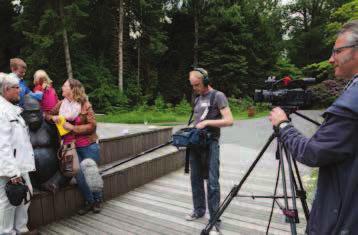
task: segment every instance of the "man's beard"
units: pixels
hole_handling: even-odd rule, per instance
[[[340,67],[345,66],[345,64],[350,62],[350,61],[354,59],[353,53],[349,53],[348,55],[340,59],[342,60],[338,61],[338,66]],[[346,80],[350,80],[351,79],[353,75],[348,73],[343,74],[340,76],[339,77]]]

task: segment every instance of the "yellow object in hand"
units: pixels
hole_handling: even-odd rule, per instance
[[[63,136],[69,133],[70,131],[65,129],[64,126],[63,128],[65,121],[66,123],[66,119],[63,117],[65,116],[59,115],[59,119],[58,122],[55,123],[57,128],[60,135],[61,136]]]

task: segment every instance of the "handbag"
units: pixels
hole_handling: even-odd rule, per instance
[[[63,144],[63,142],[61,142],[61,146],[59,150],[58,151],[58,155],[60,170],[63,175],[67,177],[71,177],[75,176],[78,172],[80,168],[79,162],[78,155],[76,150],[75,141],[70,142],[72,143],[67,144]]]
[[[18,183],[13,183],[10,181],[8,181],[5,187],[5,191],[9,201],[11,205],[16,206],[18,206],[24,201],[26,205],[29,201],[27,198],[27,195],[29,191],[29,189],[25,182],[25,181],[22,177],[22,182]]]
[[[186,147],[185,165],[184,170],[185,173],[189,173],[189,164],[190,148],[205,148],[210,144],[212,135],[207,128],[202,129],[192,128],[189,127],[193,121],[192,119],[194,113],[194,109],[200,98],[196,97],[188,122],[187,127],[179,130],[172,135],[172,143],[176,148],[182,147]],[[218,91],[214,90],[210,98],[209,108],[206,114],[207,116],[212,108],[214,101],[215,96]],[[206,115],[203,119],[207,118]]]
[[[205,129],[189,128],[183,128],[174,133],[172,137],[173,138],[173,142],[172,144],[177,147],[182,147],[195,148],[206,147],[209,143],[210,136],[209,132]]]

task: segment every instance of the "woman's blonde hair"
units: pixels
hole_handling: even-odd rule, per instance
[[[49,77],[47,73],[43,70],[37,70],[34,74],[34,78],[33,82],[36,86],[38,84],[42,85],[44,83],[50,85],[52,84],[52,80]]]
[[[86,102],[88,101],[88,97],[85,92],[85,88],[84,87],[80,81],[76,79],[67,79],[67,81],[69,84],[73,94],[73,99],[77,102],[78,102],[82,105]]]

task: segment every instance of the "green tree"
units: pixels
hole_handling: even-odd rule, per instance
[[[329,22],[329,18],[332,12],[333,12],[343,4],[349,1],[345,0],[313,0],[309,1],[305,0],[297,0],[286,7],[289,13],[286,28],[290,30],[289,35],[290,39],[287,45],[288,55],[291,61],[296,65],[300,67],[310,64],[320,62],[328,57],[331,48],[324,42],[325,38],[325,25]]]
[[[60,6],[58,2],[44,1],[25,0],[21,2],[22,12],[18,17],[14,25],[15,29],[23,34],[25,38],[25,42],[22,48],[21,52],[29,66],[29,74],[33,74],[34,71],[40,68],[46,69],[54,80],[56,85],[59,86],[67,76],[64,70],[66,61],[65,59],[63,35],[65,27],[67,33],[68,43],[71,48],[71,53],[76,54],[77,50],[80,50],[80,42],[85,36],[80,28],[81,22],[87,15],[84,10],[88,5],[88,0],[75,0],[67,3],[64,7],[64,17],[62,21],[60,15]]]
[[[9,71],[9,59],[18,55],[21,46],[22,40],[21,34],[15,32],[13,28],[11,27],[14,22],[15,18],[19,13],[19,8],[13,5],[11,0],[4,0],[0,2],[0,36],[1,34],[0,41],[0,71]]]
[[[357,19],[358,19],[358,0],[354,0],[350,2],[345,4],[344,4],[334,12],[331,14],[330,18],[330,22],[326,25],[325,30],[326,28],[326,35],[329,35],[328,36],[325,42],[328,46],[332,46],[333,45],[336,38],[336,34],[338,31],[343,25],[345,23],[350,20]]]
[[[213,81],[215,87],[223,91],[228,95],[241,96],[245,96],[251,94],[254,89],[260,86],[272,70],[280,53],[282,39],[282,31],[280,22],[282,15],[280,9],[274,1],[268,1],[264,3],[260,1],[241,2],[241,4],[232,4],[231,2],[211,1],[207,8],[203,22],[203,28],[201,36],[202,45],[201,48],[203,66],[209,69],[209,73]]]

